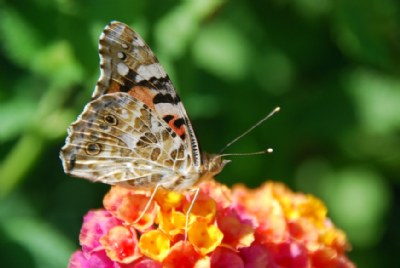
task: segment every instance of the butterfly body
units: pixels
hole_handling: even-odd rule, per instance
[[[79,117],[69,128],[65,146],[61,150],[60,156],[65,172],[70,175],[109,184],[117,184],[146,189],[153,189],[159,186],[169,190],[182,191],[193,188],[197,183],[219,173],[227,162],[217,155],[209,155],[200,151],[197,139],[183,105],[168,76],[153,53],[140,36],[126,25],[119,22],[111,22],[104,30],[100,38],[99,47],[101,74],[92,97],[92,101],[88,103]]]

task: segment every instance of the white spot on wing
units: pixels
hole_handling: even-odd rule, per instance
[[[118,52],[117,55],[119,59],[123,59],[124,57],[124,53],[122,52]]]
[[[130,115],[126,109],[122,109],[120,113],[120,116],[124,119],[129,119],[129,115]]]
[[[144,41],[140,38],[139,39],[136,35],[133,39],[132,44],[135,46],[141,46],[139,47],[145,46],[145,45]]]
[[[180,111],[178,106],[176,104],[166,103],[157,103],[159,104],[155,104],[155,107],[158,112],[162,114],[171,114],[171,113],[175,114],[179,114]]]
[[[137,70],[138,75],[136,78],[138,83],[139,82],[145,80],[149,80],[153,77],[158,79],[161,78],[166,77],[166,74],[164,70],[159,63],[151,63],[153,64],[145,65],[141,65]]]
[[[126,64],[122,63],[118,63],[117,67],[117,71],[119,75],[124,76],[128,74],[129,70],[128,66]]]

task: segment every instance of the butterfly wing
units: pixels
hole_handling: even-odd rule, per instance
[[[158,182],[168,189],[176,189],[178,184],[182,184],[181,174],[188,171],[193,165],[192,155],[181,138],[152,110],[145,104],[125,93],[118,93],[106,94],[89,103],[76,121],[71,125],[65,146],[61,149],[61,156],[65,172],[74,176],[110,184],[125,184],[142,188],[153,188]],[[186,183],[191,184],[188,180]]]
[[[184,107],[179,98],[170,79],[152,51],[142,38],[134,31],[123,23],[114,21],[109,24],[104,30],[100,37],[99,44],[101,75],[94,92],[92,98],[96,99],[105,94],[117,92],[125,92],[144,103],[169,125],[170,128],[179,136],[193,156],[193,164],[199,171],[201,164],[201,157],[198,142]]]

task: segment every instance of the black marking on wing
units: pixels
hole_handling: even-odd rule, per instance
[[[131,69],[129,69],[128,75],[122,76],[122,82],[120,90],[123,92],[127,92],[133,88],[135,86],[143,86],[148,88],[165,89],[170,87],[171,82],[168,76],[160,78],[153,77],[148,80],[142,80],[136,83],[137,77],[140,77],[135,70]],[[179,97],[177,98],[173,98],[176,99],[178,103],[180,101]]]
[[[168,123],[175,117],[171,115],[167,115],[163,117],[164,121],[167,123]]]
[[[73,154],[69,160],[69,169],[72,170],[75,168],[76,160],[77,160],[76,158],[76,154],[74,154],[74,156]]]
[[[179,97],[176,95],[173,97],[171,94],[167,93],[166,94],[158,93],[158,94],[154,96],[153,101],[154,104],[165,103],[167,103],[178,104],[180,101]]]
[[[172,123],[178,128],[179,128],[183,125],[185,124],[185,120],[183,118],[179,118],[177,119]]]
[[[153,87],[160,89],[164,89],[168,88],[168,84],[171,84],[171,82],[168,76],[163,77],[159,78],[153,77],[148,80],[148,81],[152,86]]]
[[[135,80],[136,74],[137,76],[136,72],[130,69],[129,70],[127,75],[122,77],[123,80],[121,85],[120,90],[123,92],[128,92],[134,87],[136,83],[134,82]]]

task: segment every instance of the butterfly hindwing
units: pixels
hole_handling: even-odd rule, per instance
[[[101,96],[87,105],[77,121],[71,125],[66,144],[63,148],[61,153],[66,173],[94,181],[99,181],[110,184],[128,184],[133,186],[146,188],[161,182],[167,189],[172,177],[179,177],[179,173],[185,170],[192,165],[192,159],[184,143],[169,126],[152,111],[148,106],[125,93],[114,93]]]

